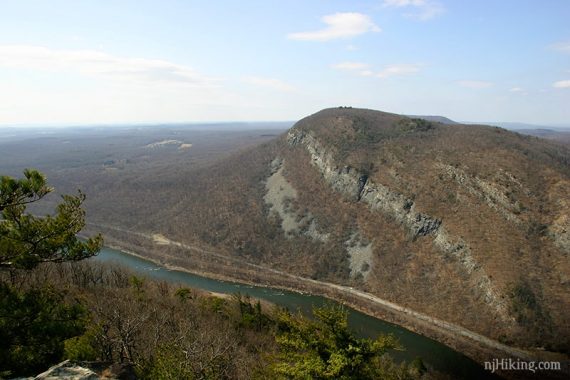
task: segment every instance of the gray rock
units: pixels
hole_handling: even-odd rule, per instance
[[[100,376],[98,375],[90,369],[82,367],[67,360],[50,368],[46,371],[40,374],[33,379],[38,380],[85,380],[93,380],[100,379]]]

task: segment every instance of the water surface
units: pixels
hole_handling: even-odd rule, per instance
[[[372,317],[348,307],[349,315],[349,325],[359,336],[373,338],[380,334],[391,334],[398,338],[405,350],[390,352],[396,361],[410,361],[419,356],[428,367],[449,374],[458,379],[477,379],[494,378],[491,374],[471,359],[443,344],[394,324]],[[306,314],[310,314],[313,306],[321,306],[327,303],[338,304],[338,303],[323,297],[272,288],[262,287],[212,279],[180,271],[166,269],[154,263],[123,252],[107,248],[103,248],[99,254],[93,260],[104,262],[115,262],[125,266],[136,272],[141,273],[151,278],[182,284],[190,287],[218,293],[231,294],[239,293],[271,302],[286,307],[292,311],[299,310]]]

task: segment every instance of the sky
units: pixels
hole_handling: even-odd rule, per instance
[[[570,1],[566,0],[373,0],[369,1],[349,0],[223,0],[132,0],[0,0],[0,126],[180,122],[258,121],[294,121],[327,107],[352,106],[413,115],[442,115],[458,121],[524,122],[545,125],[570,125]]]

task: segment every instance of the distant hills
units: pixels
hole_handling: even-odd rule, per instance
[[[410,118],[417,118],[426,120],[434,122],[437,122],[445,124],[458,124],[458,122],[456,122],[446,117],[442,116],[419,115],[418,115],[404,115]]]
[[[474,122],[468,121],[458,122],[443,116],[423,115],[402,115],[411,118],[418,118],[430,121],[443,123],[444,124],[457,124],[498,126],[509,130],[522,131],[543,130],[557,132],[570,132],[570,125],[566,126],[549,126],[525,123],[517,122]]]
[[[570,125],[568,126],[541,125],[517,122],[495,122],[473,123],[468,122],[468,124],[483,124],[488,125],[497,126],[511,130],[546,130],[561,131],[565,131],[570,132]]]
[[[98,199],[116,199],[103,215],[93,208],[96,219],[142,231],[157,232],[177,241],[207,244],[231,257],[310,278],[353,286],[394,302],[461,325],[504,342],[527,346],[546,346],[554,351],[570,348],[570,317],[565,311],[570,309],[570,198],[570,151],[565,147],[496,127],[441,123],[365,109],[329,108],[299,121],[287,133],[270,142],[249,149],[193,173],[173,165],[168,172],[143,175],[118,187],[99,189]]]
[[[556,141],[566,144],[570,144],[570,126],[565,127],[557,126],[543,126],[532,124],[516,122],[485,122],[481,123],[469,122],[464,122],[464,124],[471,125],[484,125],[497,126],[514,131],[519,133]],[[443,116],[408,115],[406,116],[413,118],[418,118],[430,121],[446,124],[458,124],[460,123]]]
[[[132,148],[132,157],[112,157],[120,153],[100,154],[101,164],[69,165],[50,172],[50,179],[60,191],[69,192],[79,186],[88,196],[88,215],[94,230],[101,230],[110,242],[127,244],[129,248],[144,247],[146,252],[179,265],[236,277],[241,274],[271,282],[260,270],[246,272],[239,263],[252,264],[281,273],[350,286],[389,301],[459,325],[509,345],[563,352],[570,350],[570,197],[570,149],[563,145],[491,126],[460,124],[439,116],[408,117],[379,111],[343,107],[322,110],[301,120],[280,136],[259,138],[254,146],[244,141],[240,150],[191,166],[185,157],[201,147],[201,142],[190,140],[174,130],[168,136],[140,138],[141,146],[157,141],[173,139],[193,144],[185,151],[165,145],[164,150]],[[200,247],[200,253],[180,253],[175,246],[157,245],[144,236],[162,236],[186,246]],[[129,145],[129,135],[120,140]]]

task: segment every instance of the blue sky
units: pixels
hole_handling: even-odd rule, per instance
[[[487,0],[476,1],[400,0],[351,1],[330,0],[150,1],[94,0],[0,1],[0,125],[183,122],[221,121],[296,120],[326,107],[349,105],[405,114],[444,115],[456,120],[518,122],[570,125],[570,0]]]

